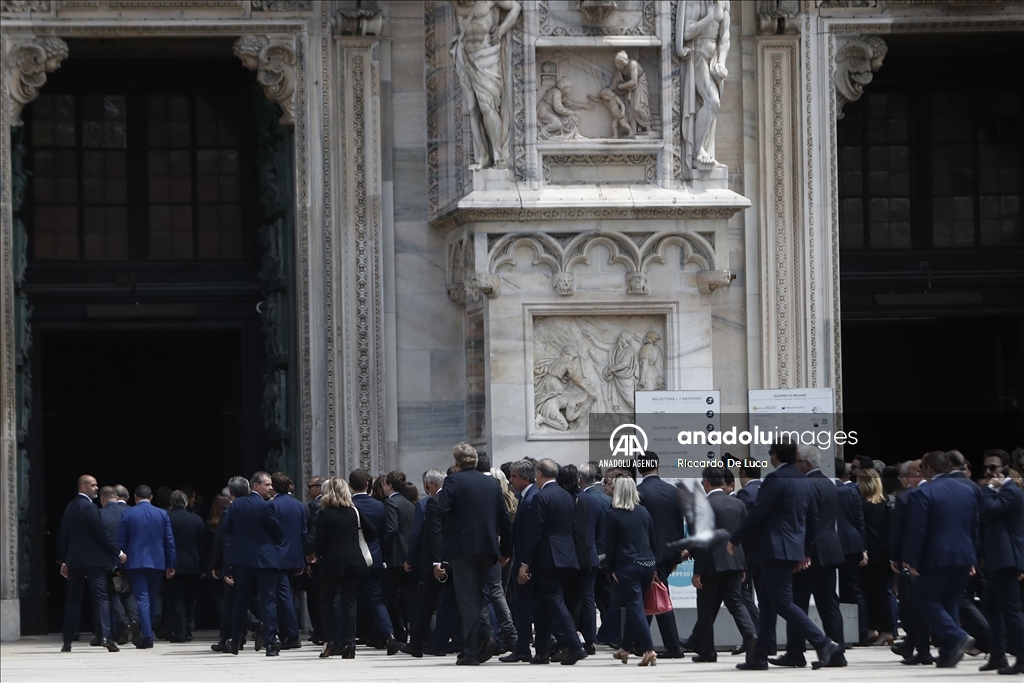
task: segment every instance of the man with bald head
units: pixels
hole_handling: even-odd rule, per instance
[[[66,507],[63,520],[56,543],[56,557],[61,566],[61,573],[68,581],[68,593],[63,628],[63,643],[62,652],[70,652],[72,639],[79,623],[84,583],[89,582],[99,619],[101,644],[113,653],[120,650],[111,638],[110,615],[106,578],[113,556],[124,562],[127,557],[108,537],[100,518],[99,510],[93,501],[99,489],[96,479],[90,475],[82,475],[78,480],[77,495]]]

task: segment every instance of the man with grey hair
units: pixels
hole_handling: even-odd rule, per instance
[[[902,567],[902,550],[909,506],[918,486],[924,482],[920,459],[903,461],[899,469],[899,477],[904,490],[896,499],[891,517],[889,532],[889,551],[890,567],[895,574],[895,581],[898,592],[898,609],[900,621],[907,635],[900,645],[894,647],[894,652],[903,656],[902,663],[909,665],[922,664],[929,665],[934,662],[930,649],[930,630],[923,614],[916,609],[914,592],[915,582],[908,569]]]
[[[517,578],[525,547],[526,537],[533,524],[533,503],[538,490],[535,485],[536,473],[535,463],[529,460],[518,460],[510,466],[509,483],[518,494],[520,499],[512,531],[513,557],[512,576]],[[498,659],[503,663],[527,662],[531,660],[530,642],[533,620],[534,585],[530,583],[522,584],[515,580],[510,586],[512,593],[512,610],[517,633],[517,637],[512,653]]]
[[[114,572],[107,577],[107,589],[112,618],[111,625],[112,638],[120,645],[127,645],[129,629],[135,644],[141,643],[141,632],[138,620],[138,613],[134,597],[131,591],[126,572],[121,569],[117,558],[113,556],[111,566]],[[100,498],[102,507],[99,512],[104,529],[112,543],[116,543],[122,514],[127,508],[128,491],[122,484],[111,487],[100,488]],[[101,645],[100,641],[95,639],[90,644]],[[101,633],[97,627],[95,633]]]
[[[235,601],[234,579],[226,575],[228,569],[226,560],[230,546],[230,537],[224,536],[224,524],[231,511],[233,502],[237,499],[249,495],[249,480],[240,476],[235,476],[229,479],[228,485],[224,488],[231,501],[223,512],[215,534],[212,551],[211,572],[213,578],[223,580],[223,599],[221,607],[221,624],[218,642],[210,646],[213,651],[231,653],[230,642]],[[238,648],[242,649],[242,643],[238,642]]]
[[[200,516],[187,510],[188,496],[183,491],[177,490],[171,493],[171,506],[168,514],[175,543],[176,553],[176,566],[174,576],[165,583],[166,597],[164,625],[170,642],[186,642],[192,640],[192,631],[199,576],[201,572],[200,553],[205,526]]]
[[[416,574],[419,590],[419,598],[417,612],[410,616],[407,644],[400,646],[399,650],[414,657],[422,657],[425,642],[430,630],[430,621],[438,602],[443,585],[435,574],[435,565],[439,568],[441,564],[441,551],[442,531],[436,496],[443,486],[447,474],[436,469],[430,469],[422,474],[423,489],[427,494],[416,504],[407,558],[404,564],[405,571]]]

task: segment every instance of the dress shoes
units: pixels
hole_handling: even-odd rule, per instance
[[[999,669],[997,673],[1003,675],[1019,675],[1024,674],[1024,657],[1018,657],[1015,664],[1012,666],[1008,666]]]
[[[777,667],[782,667],[801,668],[806,667],[807,663],[803,657],[799,657],[787,653],[783,655],[775,658],[770,658],[766,661],[770,664]]]
[[[699,649],[697,643],[690,638],[688,638],[680,642],[680,645],[678,649],[686,651],[697,652]],[[662,657],[665,655],[661,655]]]
[[[536,655],[529,660],[530,664],[545,665],[550,663],[549,657],[545,655],[544,656]]]
[[[903,641],[902,643],[891,646],[889,651],[903,658],[909,658],[913,653],[913,646],[906,641]]]
[[[903,658],[900,664],[909,665],[926,665],[926,666],[934,664],[935,660],[930,654],[919,654]]]
[[[210,648],[212,651],[219,652],[226,652],[227,648],[226,641],[222,640],[218,642],[211,645]]]
[[[151,638],[145,638],[140,641],[140,643],[134,646],[138,649],[150,649],[154,647],[154,640]]]
[[[395,654],[399,651],[401,644],[393,637],[386,640],[386,647],[387,655],[391,656]]]
[[[740,670],[768,670],[769,666],[767,660],[752,660],[743,662],[736,665],[736,668]]]
[[[744,654],[751,651],[756,640],[754,637],[749,637],[751,638],[744,639],[740,645],[736,648],[731,651],[731,655],[735,656],[739,655]]]
[[[89,643],[89,645],[93,647],[97,647],[102,646],[102,638],[98,635],[93,637]]]
[[[258,621],[253,623],[252,628],[254,634],[255,650],[259,651],[264,648],[265,642],[262,622]]]
[[[708,656],[700,655],[696,655],[691,657],[691,661],[697,663],[710,663],[717,662],[717,655]]]
[[[566,650],[554,649],[550,654],[548,659],[552,662],[561,662],[564,658],[566,654]]]
[[[298,637],[287,639],[281,642],[279,650],[283,650],[298,649],[302,647],[301,643]]]
[[[226,650],[223,651],[229,654],[236,655],[238,654],[240,647],[236,642],[232,640],[228,640],[226,643]]]
[[[341,655],[343,659],[354,659],[356,652],[356,647],[354,643],[350,643],[342,647]]]
[[[61,648],[61,652],[71,652],[71,644],[69,643],[64,643]]]
[[[489,637],[482,645],[478,658],[480,663],[483,663],[491,659],[497,649],[497,642],[493,637]]]
[[[825,668],[842,668],[848,666],[848,663],[843,652],[839,653],[835,654],[825,666]]]
[[[563,665],[572,665],[588,656],[586,652],[582,648],[566,652],[560,662]]]
[[[139,622],[136,620],[132,620],[129,625],[130,633],[130,637],[132,644],[138,647],[142,640],[141,628]]]
[[[1001,660],[995,661],[991,659],[985,664],[979,667],[979,671],[984,672],[995,670],[998,670],[1005,667],[1009,667],[1008,661],[1004,658]]]
[[[457,665],[466,666],[477,666],[481,664],[480,660],[475,657],[464,655],[458,658],[456,662]]]
[[[109,639],[103,639],[100,644],[110,652],[119,652],[120,650],[117,644],[113,640]]]
[[[129,630],[127,626],[123,626],[119,631],[116,641],[117,645],[126,645],[129,640]]]
[[[595,645],[592,643],[584,643],[584,651],[589,655],[596,655],[596,650]]]
[[[404,653],[416,658],[422,658],[424,653],[422,648],[415,647],[409,644],[402,644],[399,648],[400,652]]]
[[[956,666],[966,653],[975,643],[975,639],[968,635],[963,638],[952,650],[949,656],[944,658],[942,657],[936,659],[935,664],[937,668],[952,668]]]
[[[273,637],[275,638],[266,641],[264,646],[268,652],[272,650],[279,653],[282,649],[282,643],[277,637]]]
[[[442,648],[436,648],[425,646],[422,651],[424,655],[434,656],[441,657],[447,656],[448,653],[446,649]]]
[[[522,655],[513,653],[505,656],[499,657],[498,661],[504,663],[526,663],[530,662],[531,658],[529,655]]]
[[[684,647],[680,647],[667,650],[663,653],[659,654],[658,657],[662,659],[683,659],[685,655]],[[689,649],[691,651],[696,651],[695,648],[686,647],[685,649]],[[642,657],[645,653],[641,652],[637,655]]]
[[[265,655],[269,657],[274,657],[279,656],[279,652],[277,649],[268,647],[266,650]]]
[[[843,651],[843,646],[833,641],[829,640],[829,642],[818,651],[818,661],[812,663],[812,669],[816,670],[827,666],[835,655]]]

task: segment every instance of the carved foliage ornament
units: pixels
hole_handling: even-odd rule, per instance
[[[799,13],[800,5],[799,0],[759,0],[757,9],[758,31],[764,34],[794,34],[799,32],[799,25],[796,20]]]
[[[10,94],[11,126],[23,126],[20,115],[23,108],[37,97],[47,78],[47,73],[52,73],[68,55],[68,46],[60,37],[47,36],[36,38],[30,38],[23,42],[16,42],[10,47],[8,80]]]
[[[42,12],[49,12],[51,7],[51,0],[0,0],[0,12],[7,13]]]
[[[835,77],[837,119],[842,119],[844,115],[842,110],[846,103],[855,101],[861,97],[865,87],[873,80],[873,75],[881,66],[887,51],[886,43],[879,35],[862,35],[857,38],[850,38],[837,49]]]
[[[281,107],[283,114],[279,121],[280,124],[290,126],[295,124],[295,76],[296,56],[293,46],[284,40],[272,41],[268,36],[244,35],[234,44],[234,52],[241,60],[246,67],[257,72],[257,81],[262,86],[267,97]]]

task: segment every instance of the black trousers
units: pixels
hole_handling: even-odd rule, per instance
[[[322,572],[319,590],[321,623],[324,642],[333,643],[337,645],[350,645],[355,643],[356,605],[360,582],[360,577],[354,574],[344,575],[332,575]],[[335,609],[335,597],[340,595],[340,624],[336,618]]]
[[[867,608],[861,582],[861,568],[858,564],[862,558],[861,554],[846,555],[846,562],[839,569],[839,592],[840,602],[844,604],[856,604],[858,608],[858,621],[859,625],[858,642],[863,643],[867,640],[868,630],[868,619]]]
[[[515,645],[515,654],[520,655],[531,656],[530,646],[533,622],[533,596],[536,582],[530,581],[524,584],[519,584],[515,578],[518,574],[518,563],[513,574],[512,597],[511,608],[517,632],[517,641]]]
[[[415,575],[411,572],[406,572],[403,566],[395,568],[388,567],[382,571],[381,592],[381,600],[388,612],[397,638],[402,640],[410,627],[417,600],[418,582]]]
[[[490,570],[496,559],[489,554],[473,554],[454,557],[451,561],[451,573],[462,621],[464,638],[463,653],[468,657],[477,658],[484,643],[494,636],[484,595],[484,588],[489,576]]]
[[[265,640],[269,642],[278,635],[277,620],[277,582],[279,570],[275,569],[236,566],[234,570],[235,590],[232,630],[232,639],[239,644],[242,634],[248,605],[253,593],[257,594],[257,602],[260,608],[258,615],[262,621]]]
[[[697,590],[697,622],[695,629],[698,655],[710,658],[716,656],[714,637],[714,625],[722,604],[726,605],[735,622],[743,640],[747,640],[755,635],[755,629],[741,597],[741,585],[742,571],[729,571],[721,572],[712,571],[701,575],[702,588]]]
[[[777,618],[780,616],[787,621],[787,628],[792,622],[797,628],[797,636],[810,642],[816,650],[823,647],[831,640],[816,627],[807,615],[793,601],[793,569],[796,562],[781,560],[765,559],[759,561],[760,571],[757,587],[758,596],[761,602],[756,644],[752,659],[756,661],[766,661],[770,648],[774,647]]]
[[[1024,661],[1024,615],[1021,610],[1020,589],[1017,578],[1022,570],[1013,567],[986,572],[986,585],[984,605],[990,632],[990,657],[992,661],[998,661],[1008,653],[1014,655],[1018,662]]]
[[[68,591],[62,634],[64,644],[69,646],[79,629],[85,582],[89,582],[101,630],[97,635],[104,639],[111,639],[110,618],[110,608],[107,593],[107,569],[103,567],[68,567],[67,568]]]
[[[321,626],[319,592],[319,566],[314,564],[308,567],[309,573],[305,575],[304,582],[306,597],[307,611],[309,616],[311,627],[310,638],[314,641],[323,641],[323,634]]]
[[[422,649],[430,635],[431,629],[431,621],[439,599],[443,586],[430,571],[416,574],[419,583],[418,590],[419,599],[408,632],[408,643],[411,647]]]
[[[822,567],[812,563],[810,567],[793,575],[793,584],[794,602],[804,613],[809,613],[810,599],[813,595],[824,632],[831,640],[841,645],[845,643],[843,622],[838,595],[836,591],[837,567]],[[787,652],[802,657],[806,643],[798,633],[795,625],[787,622]]]
[[[863,581],[862,586],[862,591],[868,615],[868,623],[871,629],[876,630],[880,633],[892,633],[893,629],[891,607],[888,596],[887,580],[891,570],[888,564],[882,565],[870,564],[862,568],[861,576]]]
[[[194,622],[194,615],[199,578],[197,575],[176,575],[166,582],[166,591],[167,595],[163,625],[171,642],[183,642],[191,633]]]
[[[665,613],[655,616],[662,637],[662,641],[666,649],[670,651],[680,649],[680,644],[674,611]],[[675,569],[678,563],[660,563],[656,565],[656,574],[667,587],[668,583],[668,577]],[[648,615],[647,620],[649,625],[651,622],[652,618]]]
[[[534,594],[535,644],[538,656],[547,656],[550,637],[553,632],[559,645],[571,651],[581,650],[582,646],[576,632],[576,627],[564,600],[564,591],[566,584],[578,575],[578,570],[566,569],[535,570],[531,581],[537,581]]]
[[[595,568],[587,571],[579,571],[572,580],[568,581],[565,587],[565,600],[578,632],[582,634],[585,643],[591,644],[595,641],[597,628],[596,619],[596,609],[595,586],[599,569]]]

